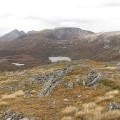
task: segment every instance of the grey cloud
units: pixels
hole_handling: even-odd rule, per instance
[[[79,23],[92,23],[96,20],[84,19],[72,19],[68,20],[70,19],[66,19],[62,21],[71,21]]]
[[[16,15],[8,14],[3,14],[5,15],[0,15],[0,19],[8,19],[6,18],[14,17]]]
[[[65,26],[75,27],[79,27],[83,29],[90,29],[93,24],[98,24],[98,19],[83,19],[85,18],[76,19],[72,18],[74,19],[64,18],[54,18],[50,19],[52,18],[47,18],[47,19],[37,16],[28,16],[24,18],[22,18],[29,21],[30,20],[36,21],[39,27],[42,25],[40,24],[46,25],[47,29],[52,28],[60,27]],[[88,27],[85,27],[86,26]]]
[[[57,26],[59,23],[64,22],[75,22],[83,24],[83,23],[86,24],[90,23],[94,23],[96,20],[82,19],[73,19],[75,18],[71,19],[60,18],[50,19],[51,18],[46,19],[38,16],[26,16],[28,17],[24,17],[23,19],[28,20],[35,20],[39,22],[39,21],[45,24],[47,24]]]
[[[27,16],[22,19],[29,20],[37,20],[42,18],[38,16]]]
[[[104,3],[103,6],[108,7],[120,7],[120,2],[118,1],[114,1],[112,2]]]
[[[96,22],[96,20],[82,19],[56,19],[58,20],[53,20],[47,21],[47,25],[48,23],[49,25],[57,27],[58,26],[62,23],[68,23],[66,22],[71,23],[77,23],[79,25],[77,26],[84,24],[92,24]]]

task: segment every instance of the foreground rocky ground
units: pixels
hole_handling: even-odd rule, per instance
[[[10,72],[1,72],[0,75],[0,120],[120,120],[120,73],[120,67],[119,62],[99,62],[87,60],[82,60],[80,61],[66,62],[47,65],[45,66],[41,66],[26,70]]]

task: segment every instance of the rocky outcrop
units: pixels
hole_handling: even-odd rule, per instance
[[[94,86],[99,83],[102,79],[102,77],[101,73],[97,73],[96,71],[90,71],[92,72],[88,73],[86,81],[85,80],[83,84],[86,86],[90,87]]]
[[[45,81],[41,90],[39,94],[40,97],[48,96],[56,86],[57,86],[63,81],[61,79],[68,73],[70,72],[72,67],[67,67],[67,68],[55,70],[54,72],[47,74],[46,73],[47,79],[45,79]]]

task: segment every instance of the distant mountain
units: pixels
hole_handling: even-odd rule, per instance
[[[0,45],[0,57],[4,62],[7,61],[8,63],[3,64],[3,61],[0,65],[7,65],[12,63],[18,63],[25,64],[24,68],[25,67],[28,67],[43,64],[45,64],[49,62],[49,57],[55,57],[59,56],[68,57],[72,59],[72,60],[87,59],[103,61],[107,61],[120,60],[120,32],[112,32],[98,33],[94,33],[89,31],[85,31],[81,29],[75,28],[58,28],[54,29],[50,29],[34,32],[36,33],[27,34],[9,42],[5,42],[1,44]]]
[[[40,31],[42,34],[46,35],[49,39],[58,40],[74,40],[79,39],[87,35],[93,34],[93,32],[91,31],[84,30],[79,28],[69,27],[60,27],[58,28],[52,29],[48,29]]]
[[[79,39],[87,35],[93,34],[93,32],[85,30],[78,28],[72,28],[68,27],[70,28],[64,27],[62,28],[57,28],[53,30],[53,36],[57,38],[55,39],[60,39],[60,40],[64,39],[68,40],[72,39],[70,40]]]
[[[33,31],[28,31],[27,34],[33,34],[38,32],[39,31],[31,30]]]
[[[34,31],[30,31],[26,34],[36,34],[34,33],[39,34],[41,34],[49,38],[49,39],[56,40],[74,40],[79,39],[87,35],[93,34],[93,32],[91,31],[84,30],[79,28],[69,27],[58,27],[60,28],[50,29],[45,29],[40,31],[36,31],[32,30]]]
[[[25,33],[24,31],[20,31],[16,29],[6,34],[1,37],[0,36],[0,41],[10,41],[16,39],[21,36],[26,34]]]
[[[25,67],[29,67],[42,64],[45,64],[49,62],[49,57],[55,57],[59,56],[68,57],[72,59],[72,60],[87,59],[103,61],[107,61],[120,60],[120,31],[112,32],[98,33],[94,33],[89,31],[85,31],[81,29],[75,28],[57,28],[55,29],[48,29],[40,31],[29,33],[31,34],[26,34],[16,39],[9,42],[0,43],[0,59],[1,59],[6,63],[1,62],[0,64],[0,68],[6,68],[12,63],[18,63],[25,64],[24,68]],[[10,65],[10,70],[12,67]]]
[[[79,41],[83,39],[86,35],[91,35],[95,33],[85,30],[84,30],[77,28],[73,28],[61,27],[63,28],[48,29],[40,31],[32,31],[13,40],[8,42],[2,42],[0,45],[0,58],[2,62],[0,64],[1,65],[0,68],[9,69],[7,68],[12,69],[11,63],[22,63],[26,65],[22,67],[27,67],[43,64],[45,64],[49,62],[49,57],[54,56],[62,56],[69,57],[73,59],[72,56],[74,56],[76,47],[73,43],[77,40]],[[76,59],[79,57],[75,58]],[[4,65],[3,63],[4,61]]]

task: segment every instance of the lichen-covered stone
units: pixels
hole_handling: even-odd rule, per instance
[[[95,85],[101,81],[102,80],[102,76],[101,73],[99,73],[95,71],[91,71],[87,76],[87,78],[85,82],[84,80],[84,85],[90,87],[94,86]]]

